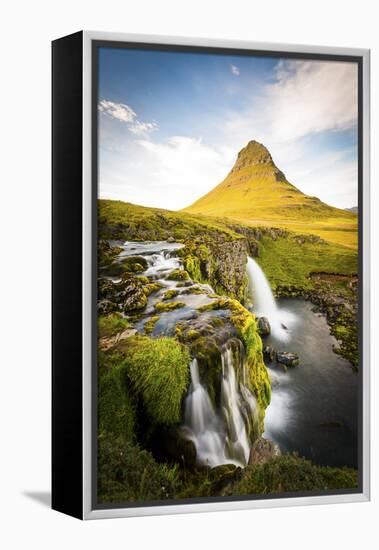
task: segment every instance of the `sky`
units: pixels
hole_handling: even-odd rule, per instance
[[[238,153],[250,140],[257,140],[268,148],[276,164],[285,174],[288,180],[306,194],[319,197],[322,201],[340,208],[348,208],[357,205],[358,172],[357,159],[357,65],[348,62],[284,59],[266,57],[114,48],[101,48],[99,56],[99,86],[98,109],[99,133],[99,196],[143,205],[177,210],[189,205],[220,183],[232,168]]]

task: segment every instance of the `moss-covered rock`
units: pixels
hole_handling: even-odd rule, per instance
[[[144,332],[148,335],[152,333],[156,324],[160,318],[159,315],[154,315],[148,319],[144,325]]]
[[[98,264],[100,268],[104,267],[112,263],[115,257],[121,253],[123,249],[118,246],[111,246],[107,240],[101,240],[101,238],[98,242]]]
[[[153,307],[155,307],[155,311],[159,313],[167,312],[171,311],[185,307],[185,304],[182,302],[159,302]]]
[[[167,277],[165,277],[169,280],[178,281],[184,282],[182,281],[189,281],[190,277],[187,271],[182,269],[176,269],[172,271],[171,271]]]
[[[117,354],[104,353],[100,351],[98,357],[99,372],[98,385],[98,432],[100,437],[104,434],[111,434],[115,437],[119,437],[126,441],[135,441],[136,427],[135,401],[129,391],[125,378],[125,369],[123,365],[122,358]]]
[[[174,298],[179,295],[179,290],[173,289],[168,289],[163,295],[163,300],[170,300]]]
[[[145,271],[148,267],[148,263],[146,259],[142,256],[128,256],[123,258],[120,263],[125,271],[133,273],[139,273]]]
[[[255,393],[262,412],[261,423],[263,428],[263,423],[264,409],[269,405],[271,398],[271,385],[268,372],[263,360],[262,345],[262,341],[259,335],[255,316],[244,307],[236,300],[228,298],[222,297],[220,299],[205,305],[199,308],[200,311],[208,311],[220,309],[225,309],[230,311],[229,320],[236,329],[239,336],[244,344],[246,352],[247,372],[249,387]]]
[[[122,355],[126,373],[134,390],[142,399],[144,408],[152,423],[170,424],[180,422],[182,401],[186,394],[189,384],[189,369],[190,357],[187,349],[175,339],[167,337],[155,338],[137,336],[128,339],[127,344],[120,343],[118,350]]]
[[[143,285],[143,291],[147,297],[154,293],[163,288],[163,286],[161,283],[157,282],[150,282],[148,283]]]

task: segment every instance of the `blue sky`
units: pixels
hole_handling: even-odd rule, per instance
[[[347,63],[290,60],[262,57],[101,48],[99,58],[99,193],[101,197],[119,199],[149,206],[179,209],[188,205],[222,181],[231,168],[238,152],[251,138],[260,141],[268,147],[277,165],[284,171],[288,180],[309,195],[315,195],[330,204],[344,208],[357,205],[357,72],[355,64]]]

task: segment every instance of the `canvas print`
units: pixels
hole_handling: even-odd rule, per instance
[[[97,455],[96,474],[97,502],[101,505],[190,502],[196,500],[276,497],[358,492],[360,475],[359,468],[360,411],[358,222],[359,138],[358,63],[340,59],[192,49],[104,45],[98,49],[96,102],[94,106],[97,149],[98,264],[97,269]]]

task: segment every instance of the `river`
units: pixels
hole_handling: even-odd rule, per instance
[[[347,361],[332,351],[337,342],[331,335],[325,317],[312,311],[312,304],[301,299],[285,299],[275,300],[265,275],[255,260],[249,257],[247,267],[255,314],[268,317],[272,330],[271,335],[264,339],[264,345],[269,345],[278,351],[289,351],[299,354],[300,365],[284,372],[275,364],[267,364],[272,382],[272,400],[266,411],[264,436],[278,444],[282,452],[295,452],[321,465],[357,467],[358,378]],[[249,445],[247,441],[246,428],[248,421],[244,416],[248,409],[254,417],[256,405],[255,399],[243,384],[236,385],[234,370],[241,366],[233,363],[230,345],[235,345],[232,341],[220,350],[223,364],[223,378],[220,382],[222,395],[222,407],[220,411],[214,411],[208,395],[199,378],[196,357],[191,362],[191,385],[186,402],[185,425],[190,437],[196,444],[199,461],[213,466],[228,462],[246,466],[249,456]],[[162,288],[149,297],[147,307],[135,326],[139,332],[143,332],[145,323],[154,313],[154,308],[168,290],[177,293],[169,300],[182,302],[180,309],[162,313],[155,325],[152,336],[172,334],[178,321],[196,317],[198,308],[214,300],[213,291],[208,285],[200,285],[189,280],[184,285],[166,278],[172,269],[183,269],[176,252],[182,245],[176,243],[158,242],[126,242],[121,245],[124,249],[119,258],[131,255],[140,255],[146,259],[148,267],[144,274],[160,283]],[[222,310],[211,315],[223,315]]]

